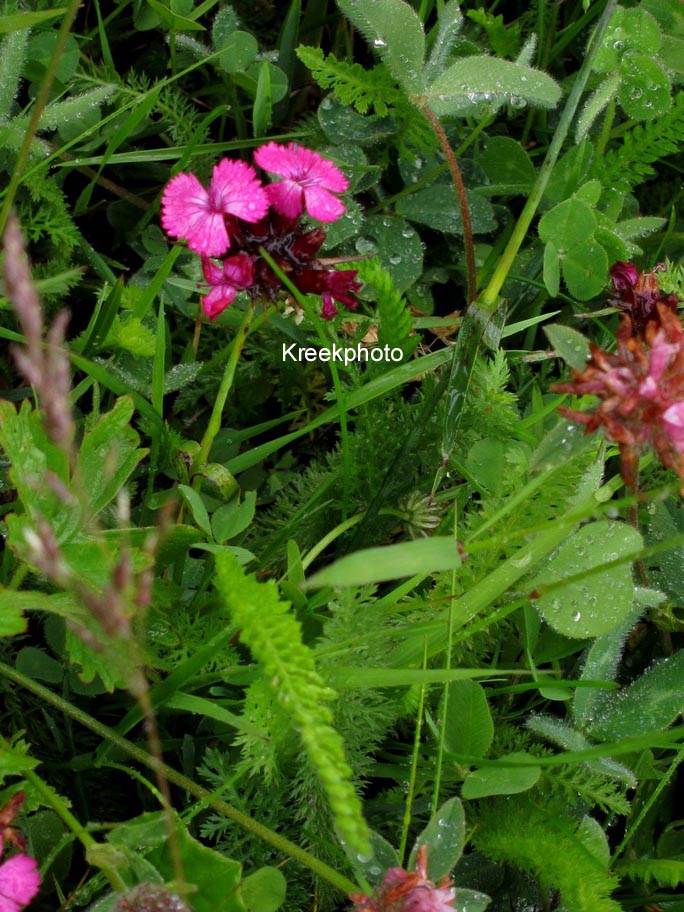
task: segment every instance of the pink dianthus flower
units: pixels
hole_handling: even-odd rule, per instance
[[[177,175],[167,184],[162,197],[162,224],[167,234],[173,237],[186,239],[190,249],[204,256],[220,256],[230,247],[230,238],[225,217],[230,214],[248,222],[258,222],[267,211],[269,203],[263,188],[253,168],[245,163],[224,158],[214,167],[209,190],[205,189],[195,175],[183,173]]]
[[[40,885],[40,874],[38,873],[36,860],[24,854],[19,854],[0,864],[0,912],[18,912],[32,900],[38,892]]]
[[[423,845],[418,850],[416,865],[416,872],[409,872],[399,866],[388,869],[381,883],[375,890],[372,897],[362,894],[354,894],[349,897],[354,904],[353,912],[453,912],[456,893],[450,878],[445,876],[436,886],[427,876],[427,846]]]
[[[293,143],[284,146],[271,142],[255,150],[254,159],[261,168],[283,179],[264,188],[271,203],[278,212],[290,218],[297,218],[305,208],[309,216],[325,223],[336,221],[345,212],[344,204],[333,194],[345,192],[349,185],[348,180],[334,164],[313,151]]]
[[[212,286],[211,290],[202,300],[202,306],[207,317],[213,321],[227,307],[232,303],[238,291],[244,290],[251,286],[254,280],[254,272],[252,260],[245,252],[225,259],[220,267],[207,258],[203,258],[202,263],[204,277],[208,284]]]

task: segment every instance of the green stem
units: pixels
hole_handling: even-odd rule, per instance
[[[41,796],[46,805],[50,806],[74,835],[80,840],[86,851],[96,848],[99,844],[94,838],[70,811],[66,803],[57,792],[48,786],[39,775],[32,770],[25,770],[23,776]],[[115,890],[122,892],[126,890],[126,885],[115,868],[98,859],[97,865]]]
[[[69,34],[74,19],[81,4],[81,0],[71,0],[59,30],[53,51],[43,80],[32,110],[31,116],[17,159],[9,184],[6,190],[2,207],[0,211],[0,236],[3,235],[5,227],[25,165],[29,157],[31,144],[37,130],[41,115],[48,101],[50,92]]]
[[[205,801],[211,807],[316,874],[344,893],[359,892],[359,887],[347,878],[288,839],[273,831],[223,800],[212,796],[210,792],[167,764],[162,762],[161,769],[168,780],[195,797]],[[105,740],[109,741],[134,759],[155,772],[159,766],[156,759],[147,752],[58,695],[0,661],[0,674],[24,688]]]
[[[314,545],[302,560],[302,567],[305,571],[319,555],[324,550],[336,539],[363,520],[366,516],[366,511],[355,514],[342,522],[330,531]]]
[[[498,296],[530,227],[568,133],[591,71],[596,54],[600,46],[617,0],[609,0],[605,8],[565,106],[546,156],[531,192],[500,260],[488,284],[481,294],[479,303],[483,309],[492,312],[496,307]]]
[[[349,493],[349,481],[351,477],[352,469],[347,418],[344,394],[336,364],[331,360],[329,364],[339,410],[340,433],[342,445],[343,463],[343,475],[342,479],[343,487],[341,509],[343,520],[347,520]],[[324,347],[328,347],[329,341],[319,319],[309,305],[306,299],[263,247],[260,253],[281,282],[290,292],[305,312],[308,318],[315,328],[319,340]]]
[[[462,218],[466,261],[467,285],[467,303],[474,301],[477,294],[477,277],[475,261],[474,246],[470,209],[460,169],[454,152],[439,119],[426,103],[421,110],[430,123],[446,156],[458,199]]]
[[[449,691],[449,683],[447,679],[444,684],[440,721],[440,734],[435,765],[435,779],[432,800],[432,814],[436,813],[439,803],[439,797],[443,764],[445,735],[447,722]],[[456,599],[458,572],[453,570],[451,576],[449,610],[447,624],[447,640],[445,662],[445,668],[450,671],[452,663],[454,630],[454,620],[455,616],[454,605]],[[458,503],[456,499],[453,504],[454,512],[453,535],[455,542],[458,538]]]
[[[233,342],[222,380],[215,400],[211,415],[201,442],[198,458],[198,466],[202,467],[207,464],[212,444],[221,427],[222,417],[227,398],[233,383],[238,362],[248,334],[250,325],[254,312],[254,304],[250,302]],[[201,483],[201,476],[196,476],[194,485],[196,489]]]
[[[418,762],[419,758],[426,686],[424,682],[420,688],[414,739],[409,785],[405,804],[400,843],[398,852],[400,865],[404,865],[404,861],[409,831],[412,819],[412,810],[417,778]],[[427,644],[425,644],[423,660],[423,669],[427,669]]]

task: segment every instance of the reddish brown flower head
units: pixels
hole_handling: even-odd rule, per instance
[[[609,303],[631,316],[635,333],[640,334],[645,332],[648,321],[659,320],[659,311],[656,305],[660,303],[672,311],[676,309],[677,299],[675,295],[663,295],[660,290],[656,274],[664,268],[664,264],[659,264],[649,273],[639,273],[634,264],[627,262],[616,262],[610,269],[613,286],[613,292]]]
[[[364,894],[351,894],[350,898],[354,905],[352,912],[451,912],[454,908],[455,890],[449,877],[445,877],[436,885],[427,878],[427,846],[423,845],[418,850],[415,872],[409,872],[399,866],[388,869],[381,883],[370,897]]]
[[[626,483],[633,484],[636,479],[636,457],[638,449],[649,444],[655,449],[662,463],[673,470],[684,480],[684,330],[678,317],[667,301],[656,301],[653,319],[647,321],[643,335],[636,331],[630,315],[624,314],[617,336],[617,351],[610,354],[591,343],[591,359],[582,371],[573,370],[573,382],[554,385],[553,390],[581,395],[591,394],[599,397],[600,403],[595,410],[588,412],[565,409],[559,409],[569,420],[585,425],[588,433],[602,427],[608,439],[620,444],[623,477]]]

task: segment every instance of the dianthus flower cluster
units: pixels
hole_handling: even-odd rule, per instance
[[[640,274],[631,263],[616,263],[611,269],[613,288],[611,303],[622,311],[615,353],[610,353],[590,343],[591,356],[583,371],[573,370],[573,381],[554,385],[553,390],[581,395],[593,394],[601,400],[594,411],[560,410],[571,421],[585,425],[588,433],[602,427],[607,438],[619,444],[623,479],[629,486],[636,483],[639,449],[648,444],[653,447],[662,463],[673,470],[684,480],[684,330],[676,311],[677,296],[660,294],[656,272]]]
[[[35,859],[23,853],[25,843],[19,832],[11,823],[25,800],[24,792],[17,792],[0,811],[0,859],[4,852],[4,844],[9,843],[22,851],[0,863],[0,912],[18,912],[32,900],[38,892],[40,885],[40,877]]]
[[[353,912],[454,912],[455,890],[449,877],[445,877],[436,885],[427,878],[427,848],[424,844],[418,849],[415,872],[409,872],[400,867],[389,868],[382,881],[371,896],[363,894],[352,894]]]
[[[355,293],[360,287],[355,270],[336,270],[316,258],[327,235],[321,226],[305,227],[300,220],[303,213],[322,223],[335,222],[346,209],[337,195],[348,188],[348,180],[335,165],[315,152],[292,143],[285,146],[271,142],[255,150],[254,161],[264,171],[281,178],[264,186],[253,167],[241,161],[223,159],[214,167],[210,187],[206,190],[194,174],[179,173],[166,185],[162,198],[162,224],[168,236],[186,240],[189,248],[201,256],[203,274],[209,289],[201,302],[205,313],[212,321],[232,302],[239,291],[245,290],[256,300],[275,300],[284,287],[261,253],[262,247],[301,293],[322,295],[322,316],[330,320],[337,312],[336,302],[354,310],[357,304]]]

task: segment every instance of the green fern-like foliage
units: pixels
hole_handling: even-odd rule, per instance
[[[633,880],[637,880],[647,883],[654,883],[660,886],[675,888],[684,883],[684,861],[675,859],[641,859],[636,861],[622,863],[617,867],[620,874]]]
[[[671,109],[656,119],[636,126],[625,134],[620,147],[607,153],[595,166],[595,174],[605,186],[626,189],[637,186],[655,175],[654,165],[659,161],[680,151],[684,138],[684,93],[679,92]]]
[[[586,846],[577,833],[578,821],[568,815],[567,804],[546,798],[543,803],[521,796],[509,796],[488,802],[473,815],[477,821],[473,840],[476,847],[495,861],[511,863],[520,869],[537,875],[547,889],[560,889],[564,907],[570,912],[620,912],[621,907],[610,895],[617,885],[617,879],[608,869]]]
[[[216,585],[241,632],[241,639],[249,647],[277,694],[278,699],[296,724],[310,760],[321,780],[341,838],[357,851],[366,853],[369,848],[367,829],[361,813],[360,803],[351,782],[352,774],[345,757],[342,740],[332,724],[332,712],[326,704],[334,695],[316,671],[312,653],[302,641],[301,626],[291,613],[289,603],[280,600],[275,582],[259,583],[254,576],[245,574],[233,555],[227,552],[216,556],[217,572]]]
[[[417,337],[411,337],[413,326],[410,310],[404,298],[395,288],[389,272],[382,267],[377,259],[368,261],[360,261],[358,265],[358,276],[365,286],[370,286],[375,296],[379,323],[378,340],[381,346],[387,345],[391,348],[400,348],[407,356],[416,348]]]
[[[332,53],[326,56],[321,49],[307,46],[302,46],[297,49],[297,54],[302,62],[311,72],[314,78],[321,88],[334,90],[336,97],[344,104],[351,105],[360,113],[365,114],[373,110],[380,116],[387,116],[388,110],[402,101],[402,95],[385,66],[381,64],[368,69],[357,63],[348,63],[338,60]]]

